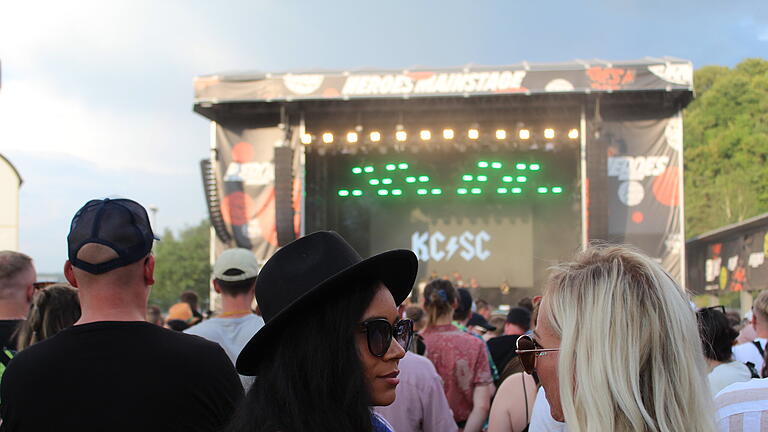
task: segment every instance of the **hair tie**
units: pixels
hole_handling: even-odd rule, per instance
[[[448,301],[448,297],[446,291],[442,289],[439,289],[437,293],[441,298],[443,300],[447,302]]]

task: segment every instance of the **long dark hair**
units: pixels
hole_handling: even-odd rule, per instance
[[[22,321],[16,331],[17,349],[22,350],[36,343],[53,336],[62,330],[70,327],[80,318],[81,310],[77,289],[65,284],[55,284],[44,288],[35,293],[26,320]]]
[[[355,340],[357,326],[375,294],[380,282],[356,282],[338,290],[334,298],[310,305],[284,328],[279,344],[265,348],[271,351],[259,363],[259,374],[228,428],[228,432],[337,432],[362,432],[371,430],[370,397]]]
[[[436,279],[429,282],[424,289],[424,307],[428,315],[428,326],[435,326],[438,318],[450,312],[453,313],[453,302],[458,299],[458,292],[450,281],[442,279]]]

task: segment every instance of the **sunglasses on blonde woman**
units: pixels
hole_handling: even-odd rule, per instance
[[[523,335],[518,338],[516,344],[516,352],[518,355],[521,363],[526,373],[531,374],[535,373],[535,362],[537,357],[543,356],[550,352],[555,352],[559,351],[559,348],[543,348],[531,337],[527,335]]]

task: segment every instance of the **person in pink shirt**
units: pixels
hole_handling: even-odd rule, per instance
[[[490,408],[490,401],[495,389],[489,366],[489,358],[484,342],[480,339],[460,330],[451,323],[454,311],[458,305],[458,294],[449,280],[432,280],[424,289],[424,308],[428,315],[428,326],[422,333],[427,347],[427,358],[431,360],[444,383],[443,387],[456,424],[466,432],[480,432],[488,416]]]
[[[400,383],[396,390],[396,398],[394,403],[388,406],[375,407],[375,411],[382,415],[393,427],[396,432],[457,432],[457,426],[443,390],[443,382],[432,363],[427,358],[412,352],[407,352],[399,364],[400,372]]]

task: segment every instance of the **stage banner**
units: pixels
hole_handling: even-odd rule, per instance
[[[692,242],[688,247],[688,266],[689,272],[688,279],[692,289],[699,293],[704,291],[713,293],[717,291],[752,291],[768,289],[768,267],[765,258],[768,253],[768,223],[761,227],[735,232],[720,239],[706,242],[701,240]]]
[[[684,246],[683,228],[681,220],[681,205],[682,175],[679,168],[682,151],[682,120],[679,114],[668,118],[626,121],[604,121],[591,123],[590,127],[595,137],[594,149],[606,152],[603,159],[607,165],[603,173],[588,173],[590,178],[608,174],[603,183],[606,191],[590,188],[590,197],[605,193],[607,203],[600,211],[607,211],[607,216],[595,214],[595,209],[590,207],[590,220],[607,220],[607,229],[601,230],[605,238],[598,239],[614,243],[634,245],[662,264],[672,277],[681,282],[684,276],[683,261]]]
[[[277,248],[277,238],[275,217],[274,160],[274,146],[283,144],[285,137],[284,131],[276,127],[254,128],[217,125],[216,141],[218,156],[217,173],[221,187],[222,215],[233,234],[235,246],[253,250],[259,261],[263,262],[271,256]]]

